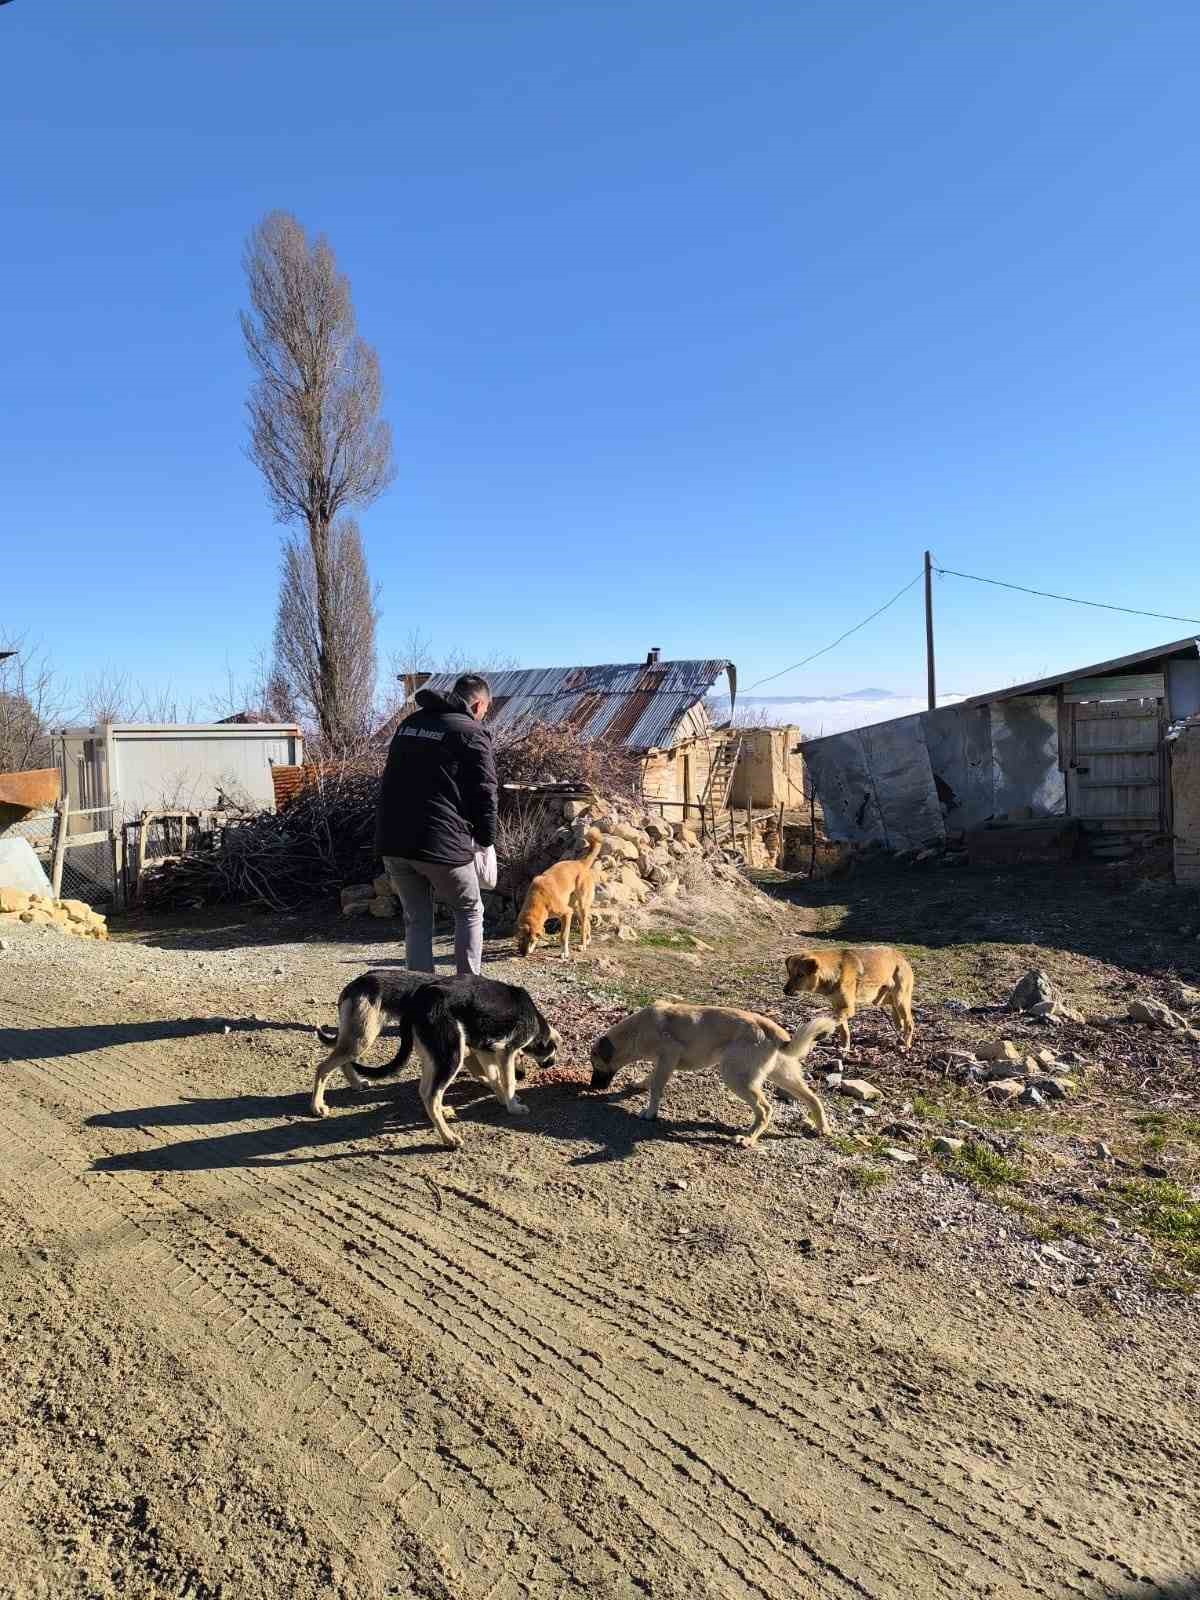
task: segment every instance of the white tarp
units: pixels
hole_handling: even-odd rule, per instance
[[[51,894],[51,884],[30,843],[23,837],[18,836],[0,839],[0,888],[9,888],[47,896]]]

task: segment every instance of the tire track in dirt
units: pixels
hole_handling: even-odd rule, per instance
[[[716,1592],[758,1594],[769,1599],[791,1593],[798,1580],[806,1585],[804,1592],[834,1596],[873,1594],[814,1548],[803,1565],[783,1550],[780,1575],[753,1547],[752,1538],[777,1557],[782,1552],[772,1530],[781,1525],[778,1517],[760,1507],[760,1524],[750,1527],[748,1539],[725,1527],[725,1544],[705,1531],[720,1505],[705,1494],[694,1507],[695,1520],[686,1525],[692,1543],[672,1535],[678,1527],[678,1473],[688,1454],[682,1445],[678,1465],[655,1441],[655,1424],[646,1422],[639,1438],[620,1442],[604,1416],[604,1403],[618,1404],[618,1398],[609,1391],[596,1396],[587,1426],[571,1429],[582,1454],[596,1453],[627,1478],[627,1485],[652,1511],[648,1530],[657,1541],[664,1541],[699,1571],[717,1572],[724,1587]],[[417,1277],[400,1274],[383,1284],[390,1296],[401,1293],[418,1328],[432,1320],[445,1339],[459,1345],[467,1358],[479,1363],[486,1353],[513,1349],[513,1328],[507,1324],[508,1305],[501,1311],[489,1303],[483,1335],[473,1342],[463,1337],[461,1322],[432,1312],[427,1296],[440,1288],[444,1293],[448,1280],[435,1271]],[[314,1180],[298,1174],[287,1187],[277,1183],[276,1203],[284,1202],[309,1235],[322,1210],[318,1201],[299,1202],[289,1191],[296,1183],[313,1188]],[[522,1401],[540,1408],[545,1404],[546,1369],[541,1365],[525,1368]],[[57,1063],[30,1063],[37,1075],[48,1077],[57,1089],[82,1099],[69,1070]],[[561,1395],[565,1399],[582,1387],[593,1392],[600,1388],[566,1355]],[[646,1482],[640,1459],[646,1450],[660,1457],[659,1491]],[[335,1224],[333,1257],[342,1244],[361,1235],[361,1217],[356,1217],[350,1226]],[[235,1183],[248,1186],[255,1201],[261,1201],[264,1187],[260,1170],[257,1181],[239,1171]],[[105,1072],[110,1090],[130,1086]],[[517,1340],[533,1336],[530,1328],[517,1326]],[[709,1468],[715,1486],[722,1487],[717,1469]],[[822,1580],[827,1574],[837,1586],[829,1589]],[[602,1445],[606,1434],[618,1451]],[[212,1277],[191,1263],[207,1283]],[[473,1309],[460,1298],[464,1316]],[[445,1257],[444,1265],[452,1271],[457,1265]],[[864,1529],[864,1535],[876,1536],[876,1529]]]
[[[129,1199],[129,1210],[108,1206],[63,1155],[71,1146],[52,1119],[0,1109],[0,1183],[18,1200],[39,1175],[52,1171],[47,1221],[67,1234],[104,1231],[107,1261],[119,1253],[139,1269],[137,1291],[142,1316],[164,1305],[191,1325],[193,1338],[217,1336],[244,1358],[236,1368],[251,1409],[293,1434],[299,1446],[313,1441],[364,1478],[366,1489],[440,1555],[454,1592],[487,1600],[503,1591],[523,1600],[560,1600],[564,1596],[632,1595],[637,1591],[572,1528],[556,1541],[563,1518],[535,1492],[533,1515],[523,1515],[497,1486],[508,1482],[507,1465],[481,1436],[472,1445],[484,1464],[476,1466],[447,1450],[431,1420],[424,1438],[408,1412],[402,1429],[383,1415],[388,1409],[360,1369],[392,1364],[393,1354],[292,1278],[269,1254],[226,1219],[189,1205],[191,1232],[179,1238],[178,1197],[164,1195],[156,1208],[119,1177],[106,1181]],[[445,1391],[434,1395],[453,1415],[454,1395]],[[376,1514],[377,1542],[387,1545],[387,1527]],[[364,1392],[374,1404],[370,1413],[363,1407]]]
[[[689,1407],[672,1404],[682,1370],[692,1388],[704,1389],[704,1407],[732,1407],[782,1432],[864,1490],[884,1495],[894,1515],[919,1519],[952,1542],[935,1560],[971,1549],[991,1577],[1019,1579],[1023,1593],[1047,1596],[1094,1593],[1065,1577],[1058,1584],[1041,1569],[1062,1566],[1067,1542],[1088,1565],[1106,1561],[1103,1553],[1059,1529],[1056,1545],[997,1512],[984,1519],[944,1503],[946,1488],[919,1463],[896,1452],[884,1462],[827,1401],[813,1413],[821,1391],[772,1373],[769,1383],[738,1367],[736,1342],[720,1326],[683,1320],[667,1300],[597,1277],[576,1261],[569,1270],[542,1260],[536,1273],[491,1233],[481,1234],[479,1213],[498,1213],[508,1237],[518,1230],[544,1250],[547,1235],[474,1193],[442,1185],[459,1203],[425,1227],[410,1213],[403,1227],[395,1212],[402,1196],[428,1215],[431,1196],[423,1181],[374,1176],[375,1153],[366,1151],[315,1178],[290,1164],[250,1166],[250,1188],[309,1229],[319,1228],[334,1259],[349,1241],[373,1236],[374,1266],[353,1265],[389,1297],[400,1295],[417,1321],[430,1319],[427,1291],[450,1296],[456,1315],[433,1320],[473,1364],[533,1340],[539,1362],[501,1361],[513,1404],[545,1405],[550,1393],[561,1412],[582,1408],[587,1427],[571,1431],[580,1450],[597,1450],[645,1497],[656,1536],[671,1542],[670,1525],[680,1500],[711,1526],[714,1495],[726,1518],[719,1540],[701,1536],[701,1555],[728,1573],[727,1549],[737,1549],[742,1567],[731,1572],[752,1592],[773,1596],[776,1568],[755,1555],[754,1540],[774,1545],[773,1558],[816,1593],[896,1594],[909,1592],[905,1575],[864,1557],[863,1549],[886,1547],[897,1530],[861,1521],[837,1497],[841,1520],[856,1523],[857,1566],[870,1589],[796,1533],[796,1509],[775,1510],[747,1479],[747,1460],[719,1468],[687,1438]],[[587,1342],[563,1338],[567,1318],[576,1333],[635,1339],[675,1369],[659,1389],[649,1414],[639,1393],[627,1393],[579,1361]],[[103,1054],[131,1067],[133,1078],[103,1073],[111,1095],[123,1101],[146,1087],[147,1074],[110,1047]],[[265,1155],[279,1157],[287,1139],[249,1121],[223,1124],[225,1138],[239,1129]],[[36,1069],[77,1100],[85,1099],[70,1072],[41,1061]],[[160,1130],[171,1144],[193,1130],[182,1126]],[[179,1097],[170,1080],[158,1079],[165,1096]],[[1044,1513],[1024,1503],[1018,1509],[1027,1519]],[[189,1152],[201,1150],[207,1141],[188,1139]],[[1117,1563],[1113,1579],[1134,1575]],[[88,1057],[85,1071],[94,1079],[95,1057]]]

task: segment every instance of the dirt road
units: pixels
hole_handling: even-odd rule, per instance
[[[451,1597],[455,1600],[558,1600],[562,1597],[829,1597],[1089,1597],[1196,1593],[1200,1424],[1193,1324],[1187,1307],[1134,1318],[1088,1316],[1069,1296],[1026,1296],[963,1268],[956,1236],[923,1220],[926,1201],[835,1190],[825,1147],[798,1137],[774,1139],[758,1157],[726,1142],[737,1109],[711,1084],[681,1092],[660,1130],[567,1084],[527,1085],[531,1116],[518,1124],[484,1101],[462,1110],[463,1153],[433,1147],[410,1080],[370,1100],[335,1091],[325,1124],[302,1114],[315,1047],[308,1030],[368,950],[299,942],[263,952],[60,948],[51,967],[19,938],[0,959],[1,1442],[8,1471],[0,1504],[0,1596]],[[546,964],[532,969],[547,1006],[588,1001]]]

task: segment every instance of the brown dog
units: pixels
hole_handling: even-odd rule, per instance
[[[590,914],[596,884],[592,869],[603,843],[603,835],[592,827],[584,836],[590,850],[581,859],[561,861],[533,879],[526,894],[517,923],[516,943],[519,955],[526,958],[545,936],[545,924],[552,918],[560,919],[562,924],[563,959],[569,959],[571,926],[574,916],[579,915],[581,932],[581,950],[586,950],[590,940]]]
[[[802,951],[787,957],[785,994],[812,993],[832,996],[832,1007],[844,1047],[850,1046],[850,1022],[859,1004],[878,1005],[889,1013],[899,1032],[904,1050],[911,1046],[915,1032],[912,1011],[914,976],[908,960],[893,947],[864,947]]]

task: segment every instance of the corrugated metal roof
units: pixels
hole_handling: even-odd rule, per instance
[[[963,703],[970,706],[1032,694],[1056,687],[1067,681],[1115,674],[1129,667],[1146,663],[1161,658],[1177,656],[1196,656],[1200,644],[1194,636],[1101,662],[1088,665],[989,693],[970,696]]]
[[[720,675],[728,673],[731,697],[736,694],[736,669],[730,661],[716,659],[499,671],[487,674],[494,696],[488,722],[500,727],[521,722],[568,723],[589,739],[606,739],[630,751],[671,748]],[[444,693],[452,688],[457,673],[434,674],[422,687]],[[685,736],[702,730],[688,726]]]

